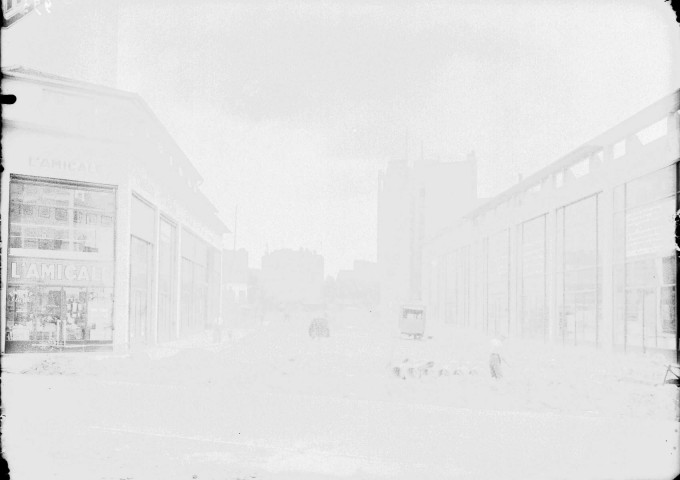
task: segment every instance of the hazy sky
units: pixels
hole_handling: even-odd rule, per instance
[[[488,197],[514,184],[518,173],[530,174],[680,86],[678,32],[672,9],[661,1],[516,2],[430,2],[423,1],[247,2],[143,2],[125,2],[118,25],[117,68],[119,88],[140,92],[205,177],[204,191],[219,207],[226,224],[233,226],[234,206],[238,204],[238,246],[248,248],[255,266],[265,249],[308,247],[324,254],[327,273],[350,267],[354,258],[376,259],[377,172],[391,159],[420,157],[421,143],[425,158],[462,159],[473,149],[479,159],[479,193]]]

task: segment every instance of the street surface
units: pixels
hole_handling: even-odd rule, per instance
[[[678,471],[678,423],[673,419],[675,387],[658,385],[659,359],[618,357],[602,353],[507,342],[509,365],[502,381],[492,381],[484,364],[487,337],[469,332],[450,332],[421,342],[407,341],[363,315],[360,320],[334,319],[329,339],[310,340],[302,320],[269,325],[218,345],[206,344],[176,353],[122,358],[95,356],[37,356],[20,364],[14,358],[3,363],[3,448],[14,479],[291,479],[367,478],[402,479],[428,478],[447,479],[572,479],[673,478]],[[450,369],[462,365],[476,373],[398,378],[391,369],[405,359],[430,361]]]

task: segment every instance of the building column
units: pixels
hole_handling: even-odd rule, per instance
[[[177,247],[175,252],[176,268],[174,273],[175,277],[174,287],[176,302],[175,301],[176,328],[175,337],[179,340],[181,333],[181,326],[182,320],[181,316],[182,298],[181,294],[182,266],[182,252],[183,232],[181,223],[177,221],[176,228]]]
[[[0,284],[3,288],[0,291],[0,317],[2,320],[0,327],[2,330],[2,336],[0,340],[0,351],[5,352],[5,344],[7,324],[7,289],[8,271],[7,267],[8,263],[9,237],[9,179],[10,175],[9,171],[5,171],[5,174],[0,176],[0,233],[3,247],[1,252],[0,265]]]
[[[599,234],[598,241],[598,254],[603,255],[600,260],[602,272],[602,283],[600,291],[602,306],[598,329],[598,338],[599,346],[607,350],[613,350],[614,312],[614,272],[613,265],[614,235],[613,212],[613,187],[606,187],[598,197],[598,230]]]
[[[557,318],[556,287],[556,241],[557,227],[556,210],[550,209],[546,217],[546,248],[545,257],[546,265],[545,288],[547,311],[547,318],[544,320],[548,322],[547,329],[547,341],[554,341],[556,336]]]
[[[113,336],[114,351],[129,351],[129,327],[130,317],[129,313],[130,275],[130,247],[131,225],[131,209],[132,195],[129,183],[120,184],[116,192],[117,206],[115,230],[116,237],[115,242],[115,251],[114,268],[115,272],[114,289],[113,322],[114,329]]]
[[[154,246],[153,255],[154,263],[152,275],[152,285],[151,325],[151,343],[155,345],[158,344],[158,328],[159,306],[160,270],[160,209],[154,205],[154,219],[155,223],[154,238]]]
[[[520,223],[509,226],[509,260],[508,283],[509,307],[507,323],[508,325],[508,330],[507,334],[517,337],[521,337],[520,324],[520,318],[521,300],[519,297],[521,294],[520,282],[521,284],[521,254],[520,235],[522,224]]]
[[[224,309],[223,286],[223,280],[225,275],[224,268],[224,260],[223,256],[224,248],[223,243],[224,245],[223,237],[220,243],[218,252],[219,264],[218,292],[218,318],[216,319],[218,326],[220,330],[224,328]]]

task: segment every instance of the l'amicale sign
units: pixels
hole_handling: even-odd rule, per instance
[[[112,265],[107,263],[44,259],[17,257],[9,257],[9,268],[8,283],[55,285],[106,286],[113,286],[113,274]]]

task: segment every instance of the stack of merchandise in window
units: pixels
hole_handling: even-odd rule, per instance
[[[114,188],[88,186],[81,184],[12,176],[10,183],[10,201],[6,328],[6,351],[43,350],[49,348],[94,347],[112,343],[113,281],[115,194]]]

